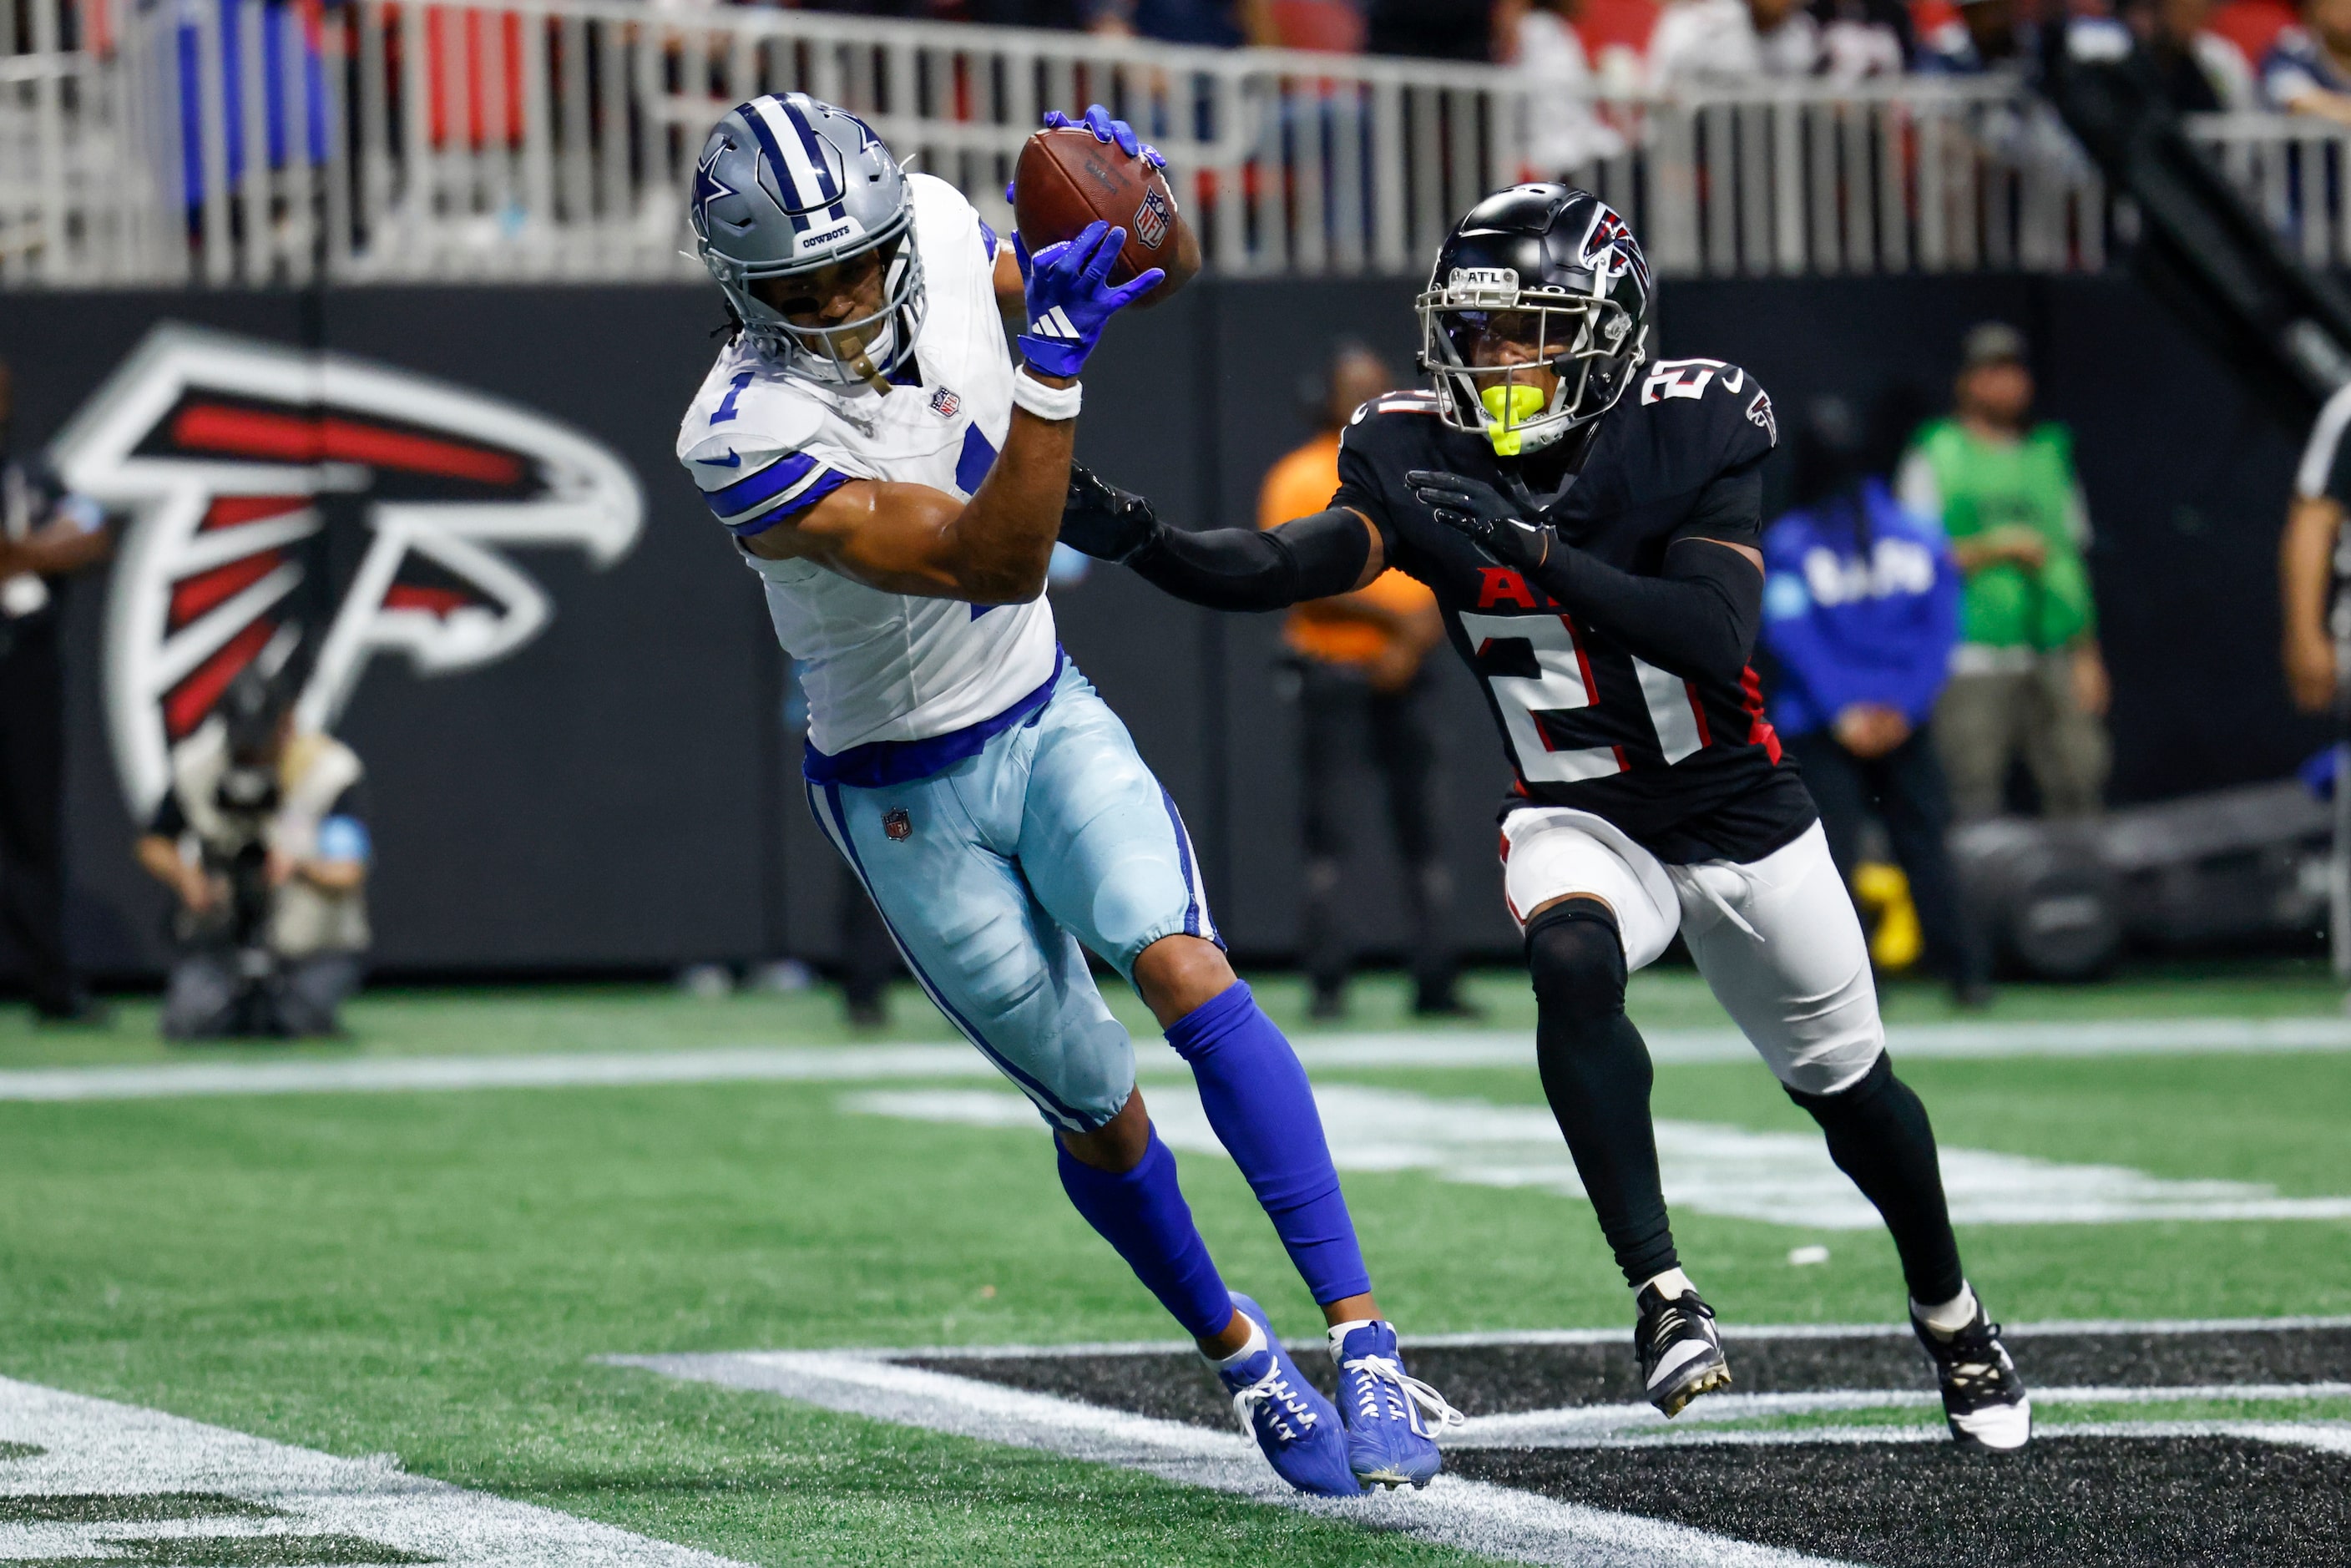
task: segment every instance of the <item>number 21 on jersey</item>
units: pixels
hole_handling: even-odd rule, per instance
[[[1555,748],[1545,736],[1535,716],[1588,708],[1598,703],[1591,663],[1577,642],[1571,619],[1562,613],[1499,616],[1463,612],[1458,617],[1463,632],[1481,656],[1491,642],[1509,640],[1529,643],[1539,673],[1535,675],[1491,675],[1484,677],[1502,715],[1519,771],[1531,783],[1573,783],[1625,771],[1629,766],[1617,746]],[[1686,682],[1635,656],[1630,660],[1659,749],[1669,767],[1694,754],[1707,743],[1703,717]]]

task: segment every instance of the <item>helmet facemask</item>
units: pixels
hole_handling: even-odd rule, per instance
[[[829,256],[812,265],[720,270],[717,265],[711,266],[747,333],[783,350],[792,371],[818,382],[839,385],[866,384],[886,392],[886,377],[909,359],[925,313],[925,278],[919,252],[908,227],[843,255]],[[799,326],[761,298],[752,284],[805,276],[879,250],[883,277],[881,303],[872,313],[828,327]]]
[[[1589,294],[1557,287],[1520,288],[1517,272],[1508,267],[1458,267],[1416,301],[1423,329],[1422,367],[1434,376],[1441,416],[1447,426],[1486,435],[1499,456],[1520,456],[1541,450],[1612,409],[1643,358],[1646,330],[1621,302],[1607,297],[1608,273],[1595,270]],[[1479,361],[1498,359],[1488,340],[1510,343],[1521,352],[1511,363]]]

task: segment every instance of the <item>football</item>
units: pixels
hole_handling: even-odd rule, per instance
[[[1110,275],[1112,283],[1123,282],[1155,266],[1166,271],[1165,280],[1134,302],[1135,308],[1155,306],[1171,296],[1198,272],[1201,261],[1197,240],[1181,215],[1164,173],[1140,156],[1131,157],[1080,127],[1039,131],[1025,142],[1015,170],[1015,217],[1020,237],[1030,253],[1075,236],[1098,219],[1127,230],[1124,246]]]

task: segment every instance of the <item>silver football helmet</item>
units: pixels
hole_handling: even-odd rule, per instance
[[[758,97],[730,110],[711,131],[696,165],[689,212],[697,255],[720,286],[744,330],[783,350],[792,368],[818,381],[844,384],[876,382],[911,358],[925,310],[924,271],[913,235],[913,195],[905,172],[872,128],[850,112],[797,92]],[[881,307],[864,317],[820,329],[796,326],[753,293],[752,283],[815,270],[878,249],[884,274]]]

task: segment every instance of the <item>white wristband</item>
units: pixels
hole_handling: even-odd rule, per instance
[[[1013,400],[1016,405],[1044,420],[1061,422],[1077,418],[1081,407],[1081,383],[1074,382],[1065,388],[1050,387],[1034,379],[1024,365],[1017,371],[1014,379]]]

